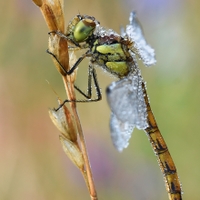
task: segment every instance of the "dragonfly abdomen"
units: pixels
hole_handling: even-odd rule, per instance
[[[159,129],[155,128],[151,128],[149,126],[146,130],[146,132],[152,145],[158,161],[162,172],[166,183],[166,187],[169,195],[169,199],[172,200],[180,200],[182,199],[181,194],[181,188],[179,180],[177,173],[177,171],[171,156],[169,152],[165,142],[163,138],[160,133]]]
[[[151,143],[155,153],[156,154],[159,165],[164,177],[166,189],[167,189],[168,195],[170,200],[182,200],[181,187],[181,185],[178,177],[176,168],[174,163],[163,137],[162,136],[159,130],[153,114],[150,106],[145,87],[144,83],[143,82],[143,86],[145,97],[145,101],[147,106],[148,122],[148,126],[145,130],[146,133]]]

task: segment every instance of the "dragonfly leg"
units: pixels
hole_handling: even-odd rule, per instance
[[[87,100],[82,100],[85,101],[98,101],[102,99],[102,97],[99,85],[98,83],[96,71],[94,67],[90,65],[89,64],[88,73],[88,79],[87,94],[85,93],[76,86],[74,86],[76,90],[84,96]],[[91,98],[92,96],[92,79],[94,80],[94,84],[96,92],[97,98],[93,99]]]
[[[83,100],[70,100],[66,99],[62,104],[60,104],[58,108],[54,110],[58,111],[65,103],[70,102],[82,102],[80,103],[95,102],[100,101],[102,98],[102,96],[100,88],[98,83],[96,71],[93,66],[90,65],[89,68],[88,80],[88,84],[87,93],[85,93],[75,85],[74,86],[75,89],[82,95],[87,99]],[[97,97],[93,99],[92,98],[92,79],[93,77],[95,89],[96,91],[96,95]]]
[[[56,55],[49,51],[49,49],[46,50],[48,54],[52,55],[58,63],[63,71],[66,75],[71,75],[81,62],[81,60],[82,62],[84,58],[89,57],[92,55],[88,52],[90,51],[88,51],[80,57],[79,58],[70,70],[68,71],[65,69],[56,56]]]

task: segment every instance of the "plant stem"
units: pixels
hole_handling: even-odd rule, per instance
[[[82,128],[79,117],[77,111],[76,106],[76,102],[72,101],[70,104],[75,120],[77,128],[77,131],[79,135],[81,148],[83,156],[85,167],[85,171],[82,172],[87,185],[90,193],[91,200],[98,200],[97,194],[96,191],[94,182],[92,173],[91,168],[87,151],[84,135],[82,129]],[[69,95],[73,94],[69,91],[69,86],[67,78],[63,76],[63,79],[66,91],[68,95]],[[70,96],[71,98],[73,97],[71,96]]]

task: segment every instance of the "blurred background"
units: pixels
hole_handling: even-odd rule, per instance
[[[39,200],[90,199],[81,174],[64,153],[58,138],[59,133],[50,120],[48,113],[48,108],[57,107],[57,97],[51,88],[56,91],[61,98],[66,98],[62,80],[55,68],[51,58],[45,51],[48,45],[48,30],[39,8],[34,5],[31,0],[9,0],[0,2],[0,23],[1,27],[0,48],[0,165],[0,200],[14,200],[35,199]],[[140,65],[144,79],[147,81],[147,89],[150,99],[152,108],[162,134],[165,139],[178,171],[179,176],[182,183],[184,194],[183,199],[197,200],[200,195],[200,161],[199,157],[200,149],[200,135],[199,131],[200,117],[200,93],[199,89],[200,81],[200,57],[198,52],[200,47],[200,1],[188,0],[143,0],[139,1],[133,0],[87,0],[83,1],[73,0],[65,0],[65,7],[66,25],[72,17],[78,13],[91,15],[100,21],[102,26],[111,28],[118,32],[120,25],[127,25],[130,11],[135,10],[142,25],[148,43],[155,49],[158,63],[150,68]],[[129,147],[120,154],[115,150],[110,139],[109,126],[110,111],[106,102],[105,87],[114,80],[98,69],[99,81],[103,95],[103,100],[97,103],[79,104],[78,109],[87,144],[98,195],[99,199],[128,200],[168,200],[162,175],[148,139],[143,131],[134,130]],[[77,84],[82,86],[86,81],[87,60],[79,69]]]

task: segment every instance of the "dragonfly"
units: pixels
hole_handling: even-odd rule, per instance
[[[53,56],[57,61],[66,75],[71,75],[74,71],[85,58],[89,58],[88,77],[88,85],[87,92],[84,92],[76,86],[74,86],[76,90],[84,96],[86,100],[65,100],[58,109],[63,106],[66,102],[74,101],[79,102],[93,102],[101,100],[102,98],[101,92],[97,78],[96,67],[100,67],[105,71],[118,78],[118,80],[111,83],[106,90],[107,101],[111,110],[110,125],[111,138],[115,147],[118,151],[121,151],[129,145],[129,141],[134,128],[145,131],[147,135],[158,160],[161,171],[163,173],[167,192],[170,200],[182,200],[182,191],[175,164],[174,163],[166,144],[159,130],[150,106],[149,99],[146,90],[146,84],[142,77],[141,72],[136,61],[139,59],[148,67],[155,64],[156,62],[154,49],[146,42],[142,29],[135,12],[130,12],[129,23],[125,28],[121,28],[121,35],[111,29],[107,29],[101,26],[99,22],[94,17],[87,15],[77,15],[68,23],[66,34],[56,31],[52,32],[66,39],[69,43],[69,50],[78,50],[85,49],[86,51],[76,62],[69,71],[66,71],[55,55],[48,50],[47,52]],[[96,97],[92,97],[92,82],[93,80],[96,92]]]

